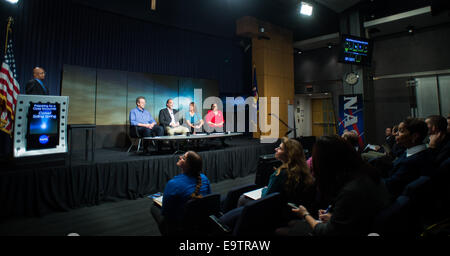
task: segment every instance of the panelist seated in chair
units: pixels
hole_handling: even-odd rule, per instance
[[[201,131],[203,126],[204,122],[201,116],[197,111],[196,106],[194,102],[191,102],[189,105],[189,112],[187,112],[185,117],[186,123],[189,128],[191,133],[195,135],[197,131]]]
[[[189,131],[190,130],[186,127],[181,125],[180,123],[178,111],[179,110],[173,109],[173,101],[172,99],[168,99],[166,103],[166,108],[160,110],[159,115],[159,120],[160,124],[164,129],[166,133],[170,136],[172,136],[176,133],[180,133],[184,135],[186,135]]]
[[[211,105],[211,109],[208,112],[205,118],[206,122],[206,123],[210,129],[211,130],[217,128],[223,128],[224,122],[223,114],[222,111],[218,110],[217,103],[216,105],[215,103]]]
[[[131,127],[130,128],[136,127],[137,135],[139,137],[163,136],[163,128],[157,124],[155,120],[149,112],[145,108],[146,102],[145,97],[141,96],[136,98],[136,108],[132,109],[129,114],[129,118]],[[144,140],[144,150],[148,152],[148,141]]]

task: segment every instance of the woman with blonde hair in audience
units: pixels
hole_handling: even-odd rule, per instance
[[[286,202],[299,203],[309,206],[313,205],[315,197],[315,192],[314,179],[307,165],[303,148],[300,142],[294,139],[290,139],[283,137],[279,147],[276,148],[275,158],[281,161],[282,165],[274,171],[274,173],[270,176],[268,186],[262,190],[261,197],[264,197],[272,193],[279,192]],[[252,200],[242,195],[238,203],[238,207],[228,212],[223,216],[221,217],[221,221],[230,227],[234,226],[244,207],[244,205]]]
[[[313,166],[319,193],[325,202],[330,205],[327,210],[319,210],[318,216],[321,221],[317,221],[309,212],[307,207],[301,205],[296,209],[291,210],[302,219],[292,221],[285,227],[277,229],[276,233],[280,235],[358,235],[365,236],[371,232],[374,218],[382,209],[388,206],[389,202],[389,194],[382,180],[375,169],[363,161],[359,155],[349,143],[343,139],[337,136],[323,136],[317,140],[313,150]]]

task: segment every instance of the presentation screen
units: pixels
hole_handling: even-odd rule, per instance
[[[340,48],[339,57],[339,62],[353,64],[358,65],[371,66],[372,45],[372,41],[368,39],[346,35],[341,36]]]

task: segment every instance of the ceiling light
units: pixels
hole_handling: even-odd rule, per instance
[[[300,5],[300,14],[310,16],[312,15],[313,7],[311,4],[305,2],[301,2]]]
[[[13,4],[17,4],[19,0],[7,0],[5,1],[9,2]]]

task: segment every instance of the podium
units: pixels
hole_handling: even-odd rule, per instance
[[[68,149],[67,144],[67,123],[69,100],[69,96],[22,95],[18,95],[14,127],[13,144],[13,154],[14,158],[31,157],[42,157],[39,159],[45,159],[44,155],[66,154]]]

